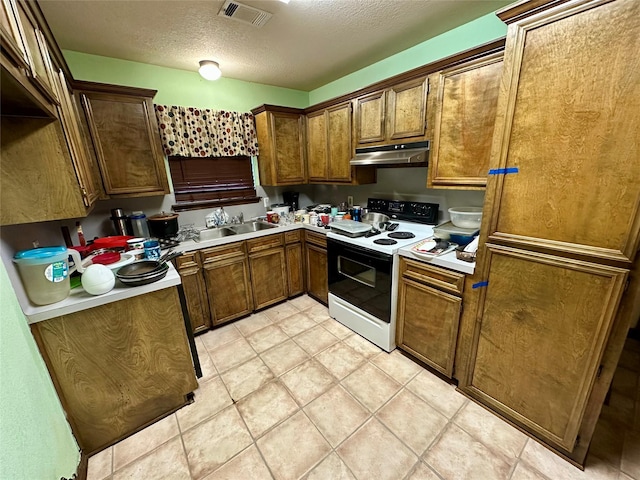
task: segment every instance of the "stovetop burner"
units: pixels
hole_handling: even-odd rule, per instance
[[[382,239],[377,239],[372,242],[379,245],[394,245],[398,242],[397,241],[389,238],[380,238]]]
[[[415,238],[415,234],[408,232],[401,231],[399,232],[393,232],[388,234],[389,239],[390,238],[401,239],[408,239]]]

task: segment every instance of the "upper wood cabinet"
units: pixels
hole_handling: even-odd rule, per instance
[[[259,156],[258,160],[260,179],[260,184],[269,186],[306,184],[304,120],[303,110],[266,105],[251,110],[255,117],[256,129],[259,146]]]
[[[96,154],[106,195],[122,197],[161,195],[169,193],[169,188],[164,157],[152,99],[157,91],[85,82],[75,82],[76,92],[81,100]]]
[[[14,0],[0,0],[0,39],[2,50],[8,54],[13,62],[18,66],[28,70],[29,64],[29,60],[17,16],[17,8]]]
[[[439,72],[437,83],[437,96],[435,122],[428,172],[427,187],[432,188],[480,189],[485,187],[489,166],[489,162],[503,59],[503,52],[497,52]]]
[[[354,100],[354,125],[355,133],[354,138],[357,146],[365,146],[381,143],[402,143],[423,140],[426,135],[426,105],[429,86],[428,77],[424,76],[417,79],[404,82],[386,89],[364,95]]]

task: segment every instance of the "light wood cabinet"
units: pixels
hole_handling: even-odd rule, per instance
[[[195,251],[186,253],[175,259],[175,265],[178,272],[181,277],[183,287],[192,330],[194,334],[208,330],[211,326],[211,318],[208,298],[206,288],[205,280],[203,272],[201,255],[199,251]]]
[[[0,39],[2,50],[8,54],[13,62],[18,66],[24,68],[25,70],[29,68],[29,60],[20,30],[19,22],[17,16],[17,8],[14,0],[1,0],[0,5]]]
[[[288,296],[293,297],[298,295],[304,293],[305,289],[304,278],[305,268],[302,241],[302,230],[294,230],[296,231],[285,232],[285,249],[287,272]]]
[[[83,107],[102,177],[105,193],[112,197],[131,197],[169,194],[169,188],[164,157],[152,100],[157,91],[86,82],[75,82],[75,86]]]
[[[258,164],[261,184],[270,186],[303,184],[307,182],[305,159],[304,115],[302,110],[264,105],[252,111],[255,117],[256,129],[259,146]]]
[[[216,326],[251,313],[254,307],[252,295],[248,260],[246,254],[246,246],[244,241],[217,247],[208,248],[201,251],[204,276],[211,312],[212,324]]]
[[[489,160],[496,112],[500,78],[502,72],[503,52],[496,52],[441,71],[438,76],[437,87],[436,117],[428,171],[427,188],[481,189],[485,187],[489,168]]]
[[[249,258],[249,263],[251,275],[251,285],[254,304],[254,308],[257,310],[287,299],[288,295],[288,288],[284,239],[282,234],[275,234],[246,241]]]
[[[522,3],[498,12],[499,17],[509,23],[489,168],[506,173],[489,176],[474,281],[488,282],[487,286],[468,293],[470,309],[463,311],[463,338],[472,339],[460,365],[469,369],[460,375],[460,388],[468,395],[513,422],[573,462],[583,465],[601,408],[624,344],[624,335],[631,321],[630,315],[619,314],[619,305],[628,305],[629,289],[623,290],[640,241],[640,163],[636,140],[640,116],[640,81],[635,44],[640,33],[640,3],[633,0],[583,1],[542,6],[537,2]]]
[[[397,326],[396,342],[399,347],[448,377],[452,377],[458,330],[462,305],[462,290],[465,275],[400,257]]]
[[[176,287],[166,289],[115,302],[33,324],[31,329],[48,369],[74,435],[84,454],[91,454],[113,444],[187,404],[186,395],[198,388]]]
[[[328,281],[326,236],[321,234],[305,231],[305,262],[307,271],[306,282],[307,291],[308,295],[326,305],[328,304]]]
[[[401,83],[386,89],[364,95],[354,100],[354,115],[355,141],[358,147],[382,143],[401,143],[417,141],[426,139],[427,115],[427,97],[429,86],[428,77],[424,76],[419,78]]]

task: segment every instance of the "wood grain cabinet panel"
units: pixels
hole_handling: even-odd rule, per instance
[[[351,182],[352,178],[352,170],[350,163],[353,153],[351,139],[351,132],[352,128],[351,124],[352,112],[351,103],[348,102],[326,109],[327,127],[327,148],[328,168],[327,179],[332,182]]]
[[[305,267],[302,243],[298,242],[298,243],[289,244],[285,246],[286,252],[287,275],[288,291],[288,296],[291,297],[304,293],[305,289],[304,278]]]
[[[169,189],[164,158],[152,101],[155,90],[134,89],[82,82],[79,89],[82,102],[102,176],[105,192],[111,196],[136,196],[161,195],[169,193]]]
[[[461,291],[457,292],[458,282],[452,283],[442,280],[460,276],[463,284],[465,276],[436,267],[425,265],[400,257],[400,278],[398,296],[398,307],[396,343],[399,347],[448,377],[452,377],[462,302]]]
[[[303,184],[307,181],[305,151],[304,116],[301,110],[281,107],[263,106],[252,110],[255,116],[256,130],[260,151],[258,161],[261,184],[270,186]]]
[[[482,188],[486,185],[497,104],[503,61],[503,52],[498,52],[439,72],[435,124],[428,171],[427,188]]]
[[[273,304],[287,299],[288,295],[288,285],[286,267],[286,259],[284,246],[261,251],[248,256],[251,273],[251,285],[255,309],[260,309]]]
[[[476,335],[476,346],[469,383],[461,388],[508,417],[523,425],[550,444],[569,452],[573,450],[591,389],[599,370],[600,360],[606,344],[627,275],[626,270],[510,248],[487,244],[488,263],[490,267],[486,291],[480,302]]]
[[[2,0],[0,3],[0,38],[2,50],[8,54],[15,65],[25,69],[29,69],[29,60],[21,33],[17,17],[16,4],[14,0]]]
[[[191,326],[193,333],[198,333],[208,330],[211,325],[211,320],[209,304],[207,296],[206,286],[202,268],[202,262],[200,252],[196,251],[183,254],[175,260],[175,265],[178,272],[180,274],[185,295]]]
[[[385,91],[381,90],[355,99],[355,117],[356,143],[359,145],[385,141],[386,98]]]
[[[197,388],[197,384],[176,287],[172,287],[33,324],[31,328],[47,366],[80,448],[87,454],[101,450],[186,404],[186,395]]]
[[[326,305],[328,304],[328,281],[327,260],[326,235],[305,231],[305,254],[306,276],[306,286],[308,295],[312,297]]]
[[[307,169],[309,181],[325,181],[328,176],[327,135],[326,116],[324,110],[307,115],[306,121],[307,129]]]

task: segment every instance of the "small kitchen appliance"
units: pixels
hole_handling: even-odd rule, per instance
[[[283,203],[291,207],[291,211],[296,212],[299,208],[299,192],[287,191],[289,192],[283,192]]]
[[[158,214],[153,215],[148,218],[149,231],[152,237],[159,238],[173,238],[177,233],[179,228],[178,221],[178,213],[167,213],[163,212]]]

